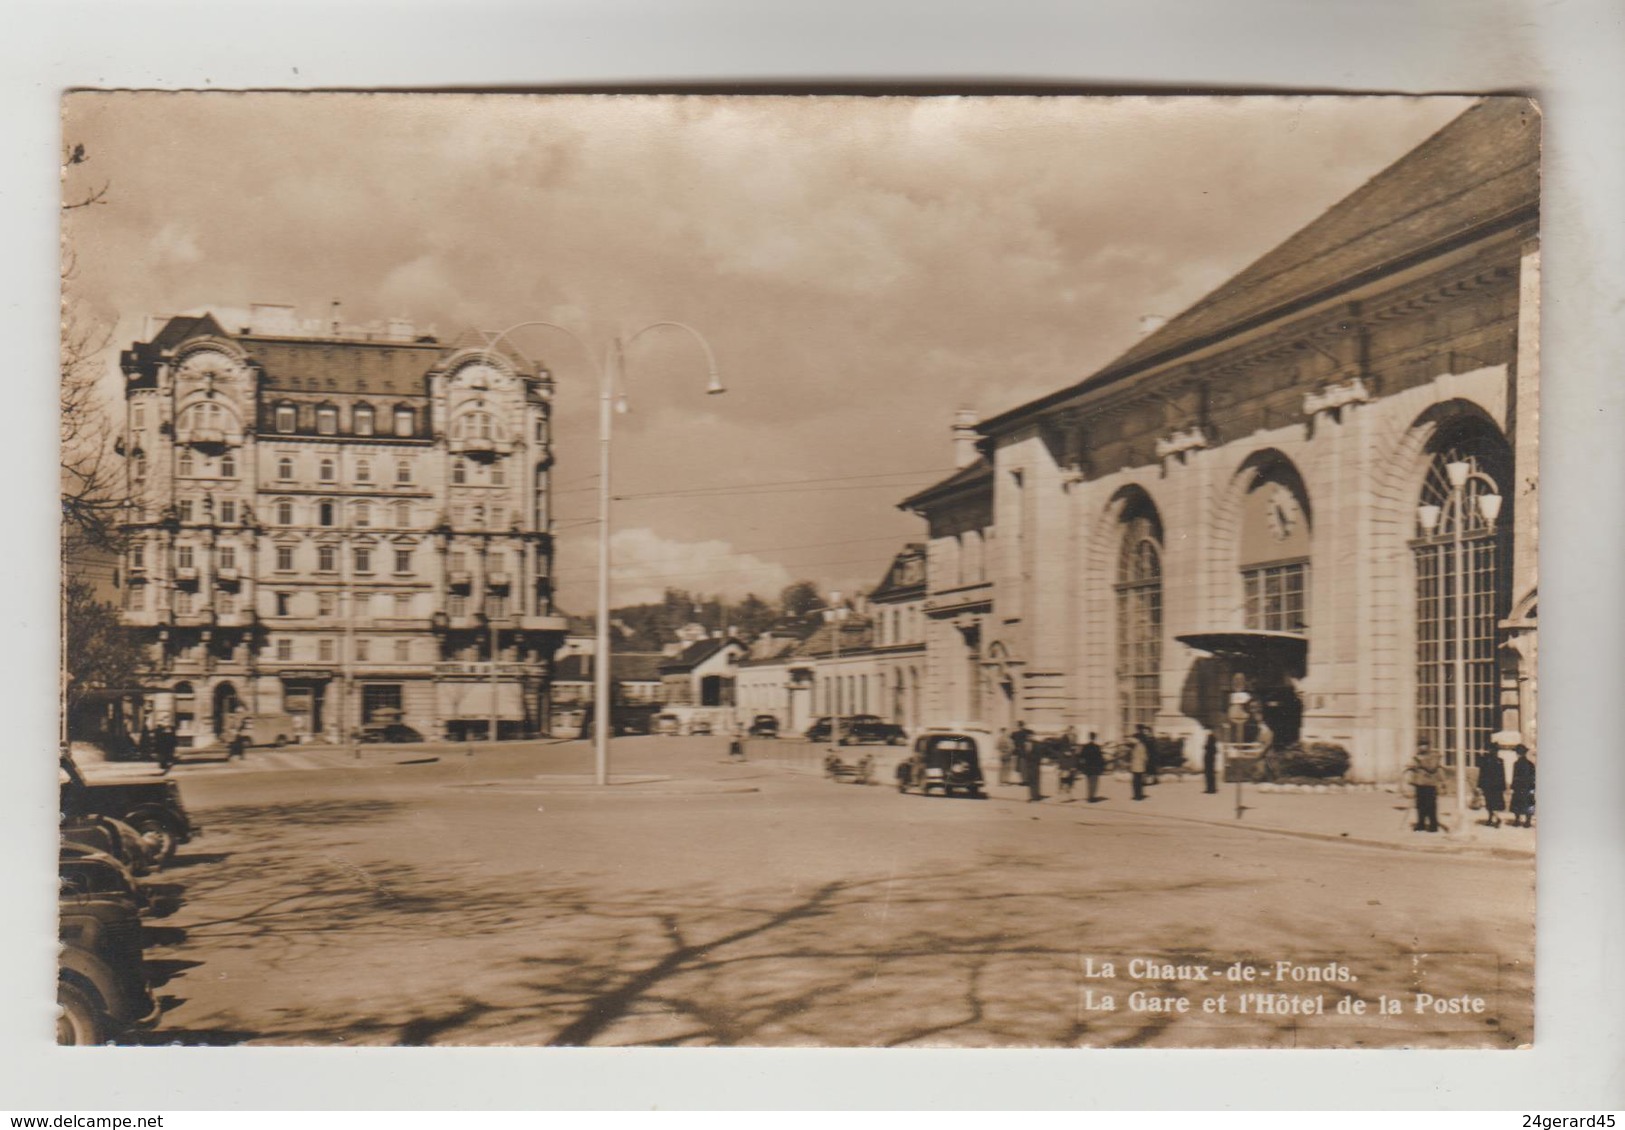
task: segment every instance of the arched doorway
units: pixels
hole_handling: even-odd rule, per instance
[[[1153,726],[1160,706],[1161,647],[1163,626],[1162,587],[1163,528],[1154,503],[1141,491],[1127,498],[1118,518],[1121,530],[1116,575],[1116,674],[1121,732],[1129,735],[1137,725]]]
[[[212,724],[214,736],[223,739],[231,725],[234,716],[242,711],[241,701],[234,686],[229,682],[222,682],[216,686],[213,695]]]
[[[1454,768],[1463,751],[1471,755],[1490,749],[1490,736],[1500,728],[1498,626],[1510,610],[1511,515],[1507,511],[1512,465],[1510,446],[1490,422],[1475,417],[1461,417],[1443,422],[1428,446],[1428,462],[1417,500],[1415,534],[1411,544],[1415,573],[1417,735],[1443,754],[1444,765]]]

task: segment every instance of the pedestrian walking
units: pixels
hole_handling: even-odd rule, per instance
[[[1478,765],[1478,786],[1487,816],[1484,822],[1487,826],[1498,827],[1501,822],[1498,814],[1505,809],[1506,791],[1506,777],[1504,764],[1498,750],[1492,750],[1480,755]]]
[[[1535,806],[1536,773],[1534,763],[1530,760],[1528,748],[1521,744],[1516,747],[1516,756],[1511,775],[1511,798],[1510,811],[1513,818],[1513,826],[1530,827]]]
[[[1103,748],[1098,744],[1096,732],[1089,732],[1088,741],[1079,749],[1079,764],[1087,783],[1087,803],[1094,803],[1102,799],[1098,794],[1099,781],[1105,769],[1105,758]]]
[[[243,731],[240,727],[232,733],[228,745],[228,760],[243,759],[245,754],[246,742]]]
[[[1437,813],[1438,790],[1445,784],[1446,775],[1440,764],[1438,756],[1431,748],[1426,738],[1419,740],[1416,754],[1405,772],[1405,782],[1413,793],[1416,812],[1414,831],[1439,832]]]
[[[1209,731],[1205,739],[1203,757],[1203,769],[1205,785],[1205,793],[1214,794],[1218,792],[1217,785],[1218,742],[1215,731]]]
[[[999,785],[1007,785],[1011,783],[1014,757],[1014,744],[1008,732],[1001,728],[997,736],[996,747],[999,757]]]
[[[729,757],[731,761],[743,762],[746,758],[744,742],[738,730],[734,730],[731,734],[728,749]]]
[[[1149,785],[1155,785],[1160,783],[1157,760],[1157,750],[1154,736],[1149,726],[1140,723],[1136,728],[1136,733],[1139,740],[1144,743],[1147,755],[1146,778],[1145,783]]]
[[[1058,791],[1071,797],[1079,770],[1079,745],[1076,728],[1069,725],[1064,731],[1060,739],[1060,748],[1057,756],[1058,770]]]
[[[1139,726],[1131,740],[1130,761],[1130,768],[1133,784],[1133,800],[1138,801],[1146,799],[1145,788],[1147,771],[1151,760],[1151,752],[1144,733],[1145,727]]]
[[[172,727],[160,724],[154,736],[154,749],[161,773],[167,774],[176,762],[177,739]]]
[[[1031,731],[1026,728],[1024,721],[1019,720],[1010,735],[1013,762],[1020,779],[1019,783],[1028,785],[1028,754],[1033,744]]]

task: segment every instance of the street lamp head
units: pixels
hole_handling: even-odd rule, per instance
[[[614,403],[614,410],[617,414],[624,415],[628,413],[629,409],[629,402],[624,392],[620,392],[616,397]]]
[[[1468,479],[1471,469],[1470,464],[1463,460],[1456,460],[1447,464],[1445,469],[1451,486],[1457,488],[1462,487]]]
[[[1500,512],[1503,500],[1501,495],[1488,493],[1477,496],[1477,502],[1479,510],[1485,521],[1489,526],[1493,527]]]
[[[712,395],[724,393],[726,390],[717,371],[714,368],[710,370],[706,393]]]
[[[1425,533],[1432,534],[1438,526],[1442,514],[1440,506],[1429,504],[1423,504],[1417,507],[1417,515],[1419,523]]]

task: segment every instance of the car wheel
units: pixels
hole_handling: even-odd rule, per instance
[[[59,978],[57,1002],[60,1010],[57,1022],[57,1043],[62,1046],[91,1046],[104,1044],[111,1039],[111,1024],[94,995],[76,983]]]
[[[127,821],[140,835],[147,846],[150,858],[155,866],[162,867],[172,859],[178,846],[178,834],[171,821],[160,815],[148,812],[131,816]]]

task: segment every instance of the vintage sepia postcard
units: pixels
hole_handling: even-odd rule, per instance
[[[305,94],[106,91],[69,93],[63,104],[62,631],[59,1042],[67,1044],[1286,1048],[1518,1048],[1534,1043],[1541,112],[1528,98]]]

